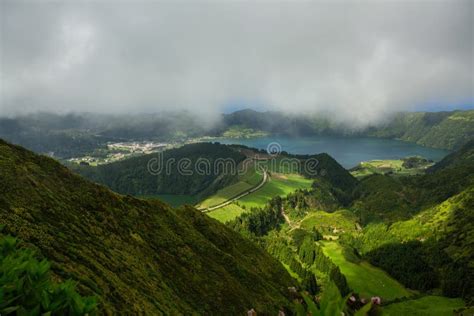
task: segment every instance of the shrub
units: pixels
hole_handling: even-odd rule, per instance
[[[95,314],[97,306],[95,297],[83,297],[78,294],[75,289],[75,283],[70,280],[60,283],[55,283],[51,280],[50,269],[50,263],[46,260],[38,261],[35,257],[35,253],[32,249],[19,248],[17,239],[11,236],[5,236],[0,234],[0,314],[35,315],[84,315]]]

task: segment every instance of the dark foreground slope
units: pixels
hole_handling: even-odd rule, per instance
[[[51,261],[54,274],[59,279],[71,278],[78,281],[78,289],[82,294],[99,296],[99,308],[107,313],[188,314],[194,313],[230,315],[243,313],[246,309],[253,308],[273,314],[280,308],[290,304],[286,297],[287,289],[293,281],[281,265],[253,244],[224,226],[191,208],[175,210],[159,202],[149,202],[115,194],[103,187],[84,180],[56,162],[0,140],[0,224],[5,225],[5,232],[18,237],[29,244]]]

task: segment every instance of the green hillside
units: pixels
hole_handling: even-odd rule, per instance
[[[474,215],[472,211],[474,207],[474,186],[440,204],[425,210],[408,220],[394,222],[390,224],[369,224],[356,239],[354,245],[360,253],[373,263],[387,270],[393,276],[410,288],[426,290],[440,286],[445,296],[453,297],[461,296],[471,301],[474,296],[472,285],[474,281],[474,254],[472,250],[474,239]]]
[[[460,149],[428,169],[425,174],[410,176],[394,176],[375,174],[363,178],[352,192],[352,208],[358,215],[362,223],[366,224],[372,221],[383,220],[389,222],[402,219],[407,219],[421,211],[427,208],[435,206],[455,195],[474,185],[474,142],[470,141]]]
[[[385,269],[392,275],[408,287],[422,290],[441,288],[443,294],[452,297],[462,297],[471,301],[474,297],[472,285],[474,281],[474,254],[472,246],[474,241],[474,188],[474,157],[472,153],[474,142],[469,142],[459,150],[432,167],[426,175],[395,178],[387,176],[375,175],[362,180],[355,192],[351,210],[357,214],[361,223],[367,225],[350,244],[357,249],[358,253],[364,256],[374,264]]]
[[[205,208],[214,206],[224,202],[246,191],[251,189],[263,181],[263,176],[262,172],[257,172],[254,168],[250,167],[243,175],[238,175],[238,181],[217,191],[216,193],[200,202],[198,206],[200,208]]]
[[[282,266],[257,246],[229,229],[192,208],[173,209],[158,201],[146,201],[116,194],[101,186],[92,183],[74,174],[52,159],[36,155],[22,148],[0,141],[0,222],[5,226],[4,233],[20,238],[26,247],[35,249],[41,258],[47,258],[51,263],[51,270],[55,280],[71,279],[78,283],[77,289],[81,294],[98,297],[98,307],[101,312],[111,314],[212,314],[239,315],[252,308],[261,313],[276,314],[280,308],[288,308],[290,304],[287,287],[295,283]]]
[[[466,111],[440,112],[422,112],[400,113],[383,126],[377,127],[367,133],[370,136],[389,138],[394,138],[417,143],[424,146],[448,149],[457,149],[459,148],[474,137],[474,110]]]
[[[334,282],[341,293],[352,292],[356,299],[360,297],[366,299],[372,296],[379,296],[383,299],[380,307],[367,307],[375,315],[394,315],[398,312],[406,312],[413,315],[450,315],[455,310],[462,310],[473,303],[474,268],[473,264],[474,218],[474,165],[471,142],[430,169],[426,175],[372,175],[361,180],[351,189],[337,189],[324,178],[318,178],[311,189],[299,190],[284,197],[271,200],[265,207],[246,212],[227,224],[233,229],[264,245],[269,252],[282,262],[291,274],[297,277],[302,284],[308,284],[308,275],[315,275],[322,297],[328,290]],[[354,308],[362,310],[360,302]],[[348,303],[349,315],[353,312]]]
[[[216,163],[216,159],[232,161],[236,166],[245,159],[244,155],[226,146],[215,143],[198,143],[184,146],[180,148],[168,150],[160,153],[145,155],[94,167],[90,166],[72,166],[73,170],[93,181],[107,186],[116,192],[136,196],[171,195],[199,195],[203,197],[211,194],[223,187],[236,182],[237,178],[236,172],[224,172],[224,165]],[[203,168],[210,165],[210,169],[205,169],[201,172],[196,171],[199,166]],[[206,165],[198,165],[200,161],[204,161]],[[180,166],[179,161],[187,163]],[[216,173],[215,167],[219,169]],[[159,171],[159,166],[163,167]]]
[[[435,165],[428,169],[428,172],[432,173],[439,170],[446,169],[451,169],[455,168],[459,166],[462,167],[473,162],[474,160],[474,139],[468,142],[461,148],[459,150],[452,153],[447,156],[441,161]]]
[[[336,242],[330,241],[332,242],[323,242],[323,248],[324,252],[341,270],[341,271],[345,276],[350,287],[356,292],[364,296],[379,296],[386,300],[388,300],[400,297],[407,297],[413,294],[397,281],[391,277],[384,271],[371,265],[367,261],[353,262],[346,259],[343,252],[343,248]]]
[[[246,196],[239,200],[239,204],[247,208],[258,207],[262,207],[270,200],[274,197],[279,196],[283,197],[290,193],[299,189],[311,188],[312,181],[301,176],[296,174],[272,174],[269,180],[262,188],[262,189]]]
[[[384,307],[382,315],[387,316],[409,315],[414,316],[442,316],[453,315],[453,310],[460,310],[464,306],[464,302],[460,299],[451,299],[439,296],[426,296],[421,298],[397,303],[391,304],[386,307]],[[465,316],[470,314],[461,314]]]
[[[320,190],[320,186],[325,185],[325,192],[318,197],[319,201],[327,199],[334,194],[339,195],[344,195],[357,185],[357,180],[331,157],[327,154],[309,155],[292,155],[284,152],[275,157],[271,156],[249,147],[232,145],[231,147],[251,157],[264,156],[269,160],[259,160],[258,166],[268,171],[268,180],[260,189],[245,196],[231,204],[208,213],[208,215],[222,222],[226,222],[254,208],[262,208],[274,197],[284,197],[298,190],[308,190],[315,186],[313,190]],[[198,205],[206,207],[219,204],[253,187],[261,181],[262,176],[252,168],[247,173],[240,177],[238,183],[225,187],[203,201]],[[311,160],[316,162],[313,170],[305,168],[305,162]]]

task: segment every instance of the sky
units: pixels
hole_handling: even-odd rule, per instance
[[[359,126],[374,123],[397,111],[430,110],[445,110],[474,107],[474,1],[292,1],[218,1],[100,1],[17,1],[1,0],[0,5],[0,97],[0,116],[40,111],[66,112],[141,113],[186,109],[207,120],[234,109],[249,108],[324,115],[336,121]]]

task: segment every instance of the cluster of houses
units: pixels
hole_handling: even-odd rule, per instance
[[[165,149],[169,144],[150,141],[145,141],[141,142],[127,142],[111,143],[107,145],[109,150],[124,150],[128,151],[132,153],[143,153],[145,154],[154,152]]]

